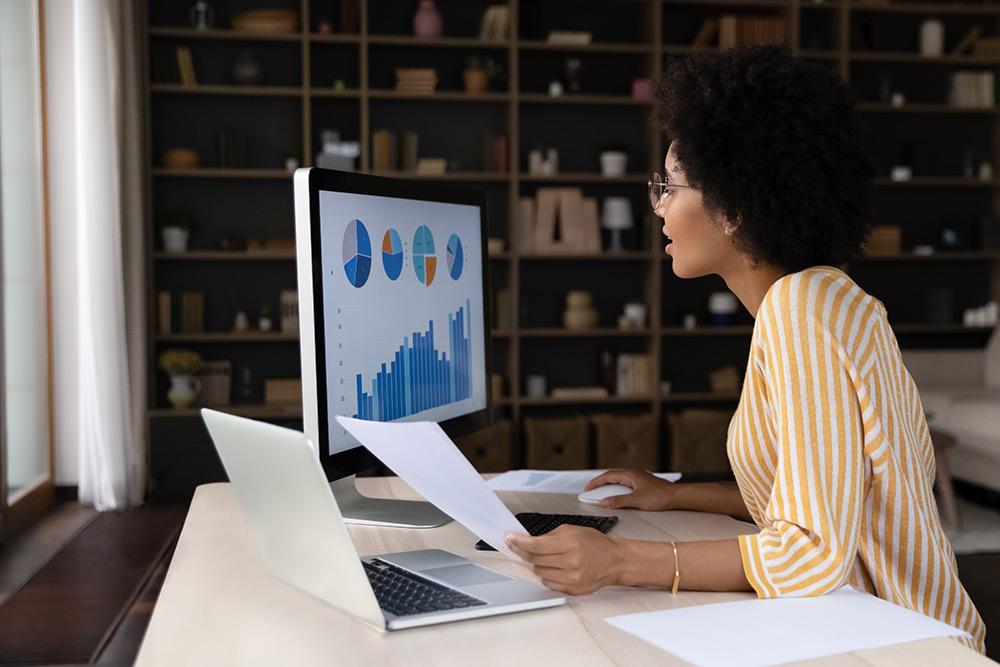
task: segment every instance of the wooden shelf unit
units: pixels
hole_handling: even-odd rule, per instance
[[[184,182],[207,182],[252,196],[258,189],[286,188],[291,201],[291,174],[277,162],[253,168],[166,169],[158,165],[156,113],[166,101],[195,105],[258,97],[270,102],[298,105],[295,153],[303,166],[311,166],[319,129],[345,118],[348,138],[360,141],[359,171],[398,178],[467,184],[496,193],[506,214],[493,221],[492,234],[505,236],[508,250],[489,259],[495,286],[509,289],[520,305],[536,275],[552,276],[574,289],[577,277],[608,271],[635,272],[641,276],[622,302],[641,294],[648,307],[648,328],[638,332],[619,332],[605,314],[600,328],[579,333],[531,323],[515,306],[512,326],[492,332],[505,375],[507,395],[496,401],[500,415],[513,421],[514,465],[524,464],[524,448],[521,425],[525,410],[541,413],[575,407],[644,408],[657,418],[660,451],[665,457],[668,438],[663,425],[663,413],[691,404],[733,407],[739,394],[720,394],[677,386],[666,396],[566,400],[520,396],[531,353],[540,350],[556,352],[566,345],[643,345],[662,378],[670,349],[703,341],[726,346],[750,337],[752,326],[683,328],[669,311],[675,302],[703,297],[702,281],[683,286],[672,276],[657,228],[646,223],[638,249],[618,254],[522,254],[510,218],[520,198],[548,185],[578,186],[599,195],[628,193],[641,205],[648,172],[662,167],[665,142],[644,120],[652,101],[627,96],[628,80],[622,80],[617,93],[601,90],[551,97],[524,82],[531,64],[566,55],[634,61],[634,76],[658,77],[668,60],[718,50],[714,47],[696,47],[667,35],[672,11],[711,17],[724,13],[781,15],[789,19],[792,51],[803,58],[831,64],[849,84],[854,73],[883,66],[933,72],[966,66],[997,71],[1000,58],[957,56],[926,58],[907,52],[852,48],[848,38],[852,21],[873,17],[978,16],[994,21],[986,34],[1000,34],[1000,7],[962,6],[955,3],[868,5],[842,0],[812,4],[804,0],[632,0],[604,5],[640,13],[639,39],[598,41],[583,46],[558,45],[517,34],[524,0],[508,0],[515,29],[509,39],[491,43],[467,35],[428,39],[381,31],[372,17],[373,0],[361,0],[360,31],[356,34],[317,34],[312,0],[301,0],[302,30],[286,35],[258,35],[223,29],[201,31],[146,23],[146,52],[156,45],[286,50],[298,60],[282,82],[243,87],[217,81],[192,87],[150,81],[147,67],[146,101],[150,128],[147,144],[150,225],[155,215],[176,203],[170,193]],[[483,171],[472,165],[440,175],[372,171],[371,134],[395,109],[404,107],[408,113],[495,113],[503,116],[498,127],[510,138],[509,170],[501,173]],[[524,173],[529,136],[537,136],[546,123],[586,112],[619,123],[644,148],[631,151],[628,175],[609,179],[597,172],[597,163],[546,177]],[[425,95],[403,94],[389,88],[377,68],[405,51],[421,58],[453,59],[456,70],[467,53],[489,54],[502,60],[508,85],[477,96],[452,88]],[[169,271],[210,271],[213,279],[283,270],[273,264],[294,262],[293,252],[252,253],[216,251],[204,246],[182,255],[159,251],[149,242],[151,299],[164,282],[181,280]],[[261,343],[292,343],[295,337],[234,338],[215,334],[156,336],[154,305],[150,309],[150,417],[163,424],[175,417],[196,418],[196,411],[165,408],[155,356],[166,346],[184,341],[218,354],[231,345],[249,348]],[[919,119],[947,124],[953,118],[984,116],[991,125],[983,140],[994,148],[992,159],[1000,169],[1000,107],[973,109],[951,107],[942,101],[906,103],[901,107],[865,100],[857,106],[865,119]],[[988,213],[1000,217],[1000,178],[981,181],[953,175],[919,176],[901,183],[879,175],[875,195],[942,190],[957,198],[991,196]],[[851,264],[850,270],[893,272],[926,265],[937,271],[958,263],[992,266],[994,299],[1000,289],[1000,251],[969,251],[919,256],[908,254],[866,258]],[[953,325],[899,325],[896,332],[947,338],[985,331]],[[326,50],[333,50],[353,68],[339,91],[323,78]],[[227,408],[260,419],[298,418],[302,411],[262,405],[234,405]],[[819,24],[828,27],[832,43],[809,46],[804,31]],[[272,224],[290,236],[291,220],[275,220]],[[261,347],[262,354],[282,346]],[[243,233],[235,221],[230,231]],[[636,217],[648,215],[640,205]]]

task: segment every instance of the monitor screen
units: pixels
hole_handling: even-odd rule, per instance
[[[334,414],[378,421],[446,420],[487,409],[483,260],[479,206],[319,190],[320,260],[322,275],[322,318],[325,340],[315,342],[324,348],[329,456],[357,447],[361,444],[335,422]]]

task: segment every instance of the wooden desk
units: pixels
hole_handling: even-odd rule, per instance
[[[381,634],[271,576],[250,540],[244,515],[229,484],[211,484],[197,490],[137,660],[137,665],[464,665],[578,667],[596,665],[684,665],[689,664],[608,624],[602,619],[619,614],[751,598],[743,593],[682,593],[675,597],[665,591],[612,588],[574,599],[562,607]],[[416,530],[351,526],[352,536],[361,555],[439,547],[499,570],[524,577],[523,567],[494,552],[480,552],[472,548],[477,539],[456,521],[436,529]],[[615,510],[621,519],[613,534],[634,539],[722,539],[755,529],[725,516],[686,512],[647,512]],[[966,667],[997,664],[951,640],[937,639],[811,661],[811,665]],[[576,513],[613,513],[595,506],[583,506],[570,495],[500,494],[511,510]],[[360,490],[373,497],[420,498],[396,477],[359,479]]]

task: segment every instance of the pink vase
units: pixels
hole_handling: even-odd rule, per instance
[[[434,0],[420,0],[418,9],[414,16],[413,23],[415,36],[428,38],[441,36],[442,32],[442,18],[435,5]]]

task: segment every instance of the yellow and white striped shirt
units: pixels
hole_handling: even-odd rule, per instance
[[[831,267],[816,267],[782,277],[770,287],[759,308],[753,332],[750,356],[740,402],[729,428],[727,450],[741,495],[761,532],[738,539],[745,574],[760,598],[821,595],[847,584],[969,632],[972,647],[984,653],[985,625],[959,580],[952,546],[943,531],[932,489],[935,473],[934,452],[916,385],[905,368],[883,305],[856,285],[845,273]]]

